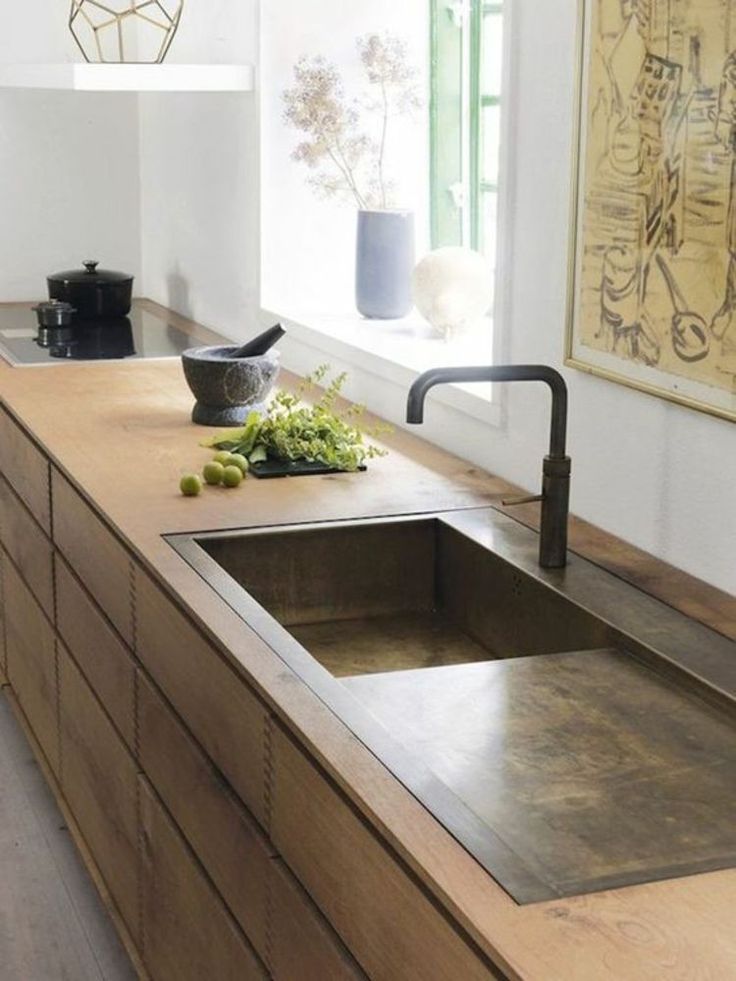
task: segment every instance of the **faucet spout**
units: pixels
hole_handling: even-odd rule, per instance
[[[543,463],[542,510],[540,534],[540,565],[545,568],[561,568],[567,562],[567,538],[571,460],[566,454],[566,441],[568,398],[566,383],[558,371],[546,365],[511,365],[507,366],[491,366],[453,367],[432,369],[419,376],[411,387],[407,402],[407,423],[422,424],[424,417],[424,403],[430,389],[440,384],[483,382],[543,382],[551,389],[552,398],[549,452]]]
[[[549,455],[554,458],[564,458],[566,454],[566,440],[568,397],[566,383],[558,371],[546,365],[512,365],[508,366],[486,366],[439,368],[428,370],[416,379],[409,392],[407,406],[407,422],[413,424],[423,423],[424,403],[429,390],[437,385],[459,383],[533,381],[547,383],[552,393],[552,405]]]

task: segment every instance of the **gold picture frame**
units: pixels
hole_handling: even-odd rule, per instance
[[[579,0],[578,74],[573,161],[572,212],[565,363],[573,368],[736,422],[736,0]]]

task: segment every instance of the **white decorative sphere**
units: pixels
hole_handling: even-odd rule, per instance
[[[412,285],[414,302],[421,315],[438,331],[448,337],[458,332],[468,330],[488,313],[493,298],[493,276],[486,260],[480,253],[466,247],[444,247],[428,253],[417,265],[412,275]]]

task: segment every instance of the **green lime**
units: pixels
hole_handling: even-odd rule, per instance
[[[225,450],[221,450],[214,455],[214,461],[221,464],[225,466],[231,455],[230,451]]]
[[[181,478],[180,485],[181,493],[185,496],[197,496],[201,493],[202,487],[202,483],[200,477],[196,474],[187,474]]]
[[[243,473],[239,466],[231,465],[224,468],[223,481],[226,487],[235,487],[239,486],[243,479]]]
[[[248,473],[249,465],[247,458],[243,455],[234,453],[229,455],[227,460],[223,461],[225,466],[237,466],[244,474]]]
[[[220,485],[223,481],[223,477],[225,469],[221,462],[211,461],[204,466],[203,471],[204,480],[210,485]]]

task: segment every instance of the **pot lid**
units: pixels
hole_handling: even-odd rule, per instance
[[[103,283],[115,283],[132,282],[134,277],[130,274],[98,268],[99,264],[97,260],[86,260],[83,264],[83,268],[56,273],[48,276],[48,281],[67,284],[91,285]]]

